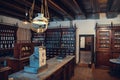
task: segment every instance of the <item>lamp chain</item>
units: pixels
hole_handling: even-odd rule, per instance
[[[30,10],[29,11],[29,17],[31,23],[33,15],[33,14],[35,2],[35,0],[33,0],[32,6]]]

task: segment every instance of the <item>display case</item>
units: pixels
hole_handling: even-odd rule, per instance
[[[13,51],[15,40],[16,42],[16,35],[17,27],[13,25],[8,24],[4,24],[0,23],[0,57],[7,56],[12,56],[13,55]]]
[[[100,27],[98,28],[97,26],[96,31],[96,37],[97,35],[96,40],[97,48],[96,46],[97,50],[110,50],[111,48],[111,29],[108,27]]]
[[[63,48],[62,52],[65,52],[66,55],[74,55],[75,53],[75,49],[76,45],[75,47],[76,42],[75,44],[76,40],[76,29],[72,28],[63,28],[62,31],[61,44],[61,48]]]
[[[96,66],[99,67],[104,68],[108,68],[110,64],[109,61],[109,60],[111,57],[111,46],[112,46],[111,42],[112,34],[111,29],[111,25],[97,25],[96,28]]]
[[[113,36],[112,40],[112,44],[113,46],[112,45],[113,53],[115,51],[116,52],[120,52],[120,25],[118,26],[114,26],[113,24],[112,31],[112,38]]]
[[[119,58],[120,56],[120,24],[113,24],[112,27],[112,58]]]
[[[58,29],[54,28],[56,29],[47,29],[46,34],[45,40],[46,52],[47,59],[54,57],[57,55],[59,55],[61,52],[60,53],[61,49],[60,51],[61,45],[61,28],[56,28]]]
[[[46,46],[45,44],[47,51],[46,49],[47,53],[46,51],[47,59],[48,59],[58,55],[75,55],[75,49],[76,45],[75,47],[76,43],[76,28],[72,28],[74,27],[70,28],[61,28],[47,29],[46,34],[45,40]]]

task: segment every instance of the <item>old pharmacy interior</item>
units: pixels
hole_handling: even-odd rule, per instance
[[[0,80],[120,80],[120,9],[119,4],[120,6],[120,0],[1,0],[0,3],[0,61]]]

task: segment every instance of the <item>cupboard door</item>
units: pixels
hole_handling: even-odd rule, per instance
[[[97,46],[97,50],[110,50],[111,48],[111,30],[97,30],[97,34],[96,37],[97,35],[96,39],[97,37],[96,42]]]
[[[35,46],[44,45],[45,45],[45,33],[37,33],[32,31],[32,42],[33,42]]]
[[[120,53],[115,52],[115,54],[113,51],[112,56],[112,58],[119,58],[120,57]]]
[[[113,51],[118,52],[120,52],[120,30],[118,28],[117,30],[113,30],[112,33],[113,38],[112,39],[112,47]]]
[[[97,66],[102,67],[106,67],[110,65],[109,59],[111,58],[111,53],[110,52],[106,52],[102,51],[104,52],[100,51],[102,52],[97,52],[97,56],[96,54],[97,58]]]

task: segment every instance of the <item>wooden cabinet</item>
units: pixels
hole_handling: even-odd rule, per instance
[[[53,28],[55,29],[47,29],[46,32],[45,43],[46,49],[46,53],[47,59],[54,57],[57,55],[58,55],[62,52],[60,51],[61,45],[61,28],[56,28],[58,29]]]
[[[9,75],[9,78],[13,78],[15,80],[19,80],[17,79],[21,80],[25,79],[23,80],[70,80],[71,78],[74,74],[75,62],[75,57],[73,56],[67,56],[61,61],[57,61],[59,60],[55,57],[48,60],[47,61],[48,66],[47,69],[44,70],[36,74],[30,73],[27,72],[26,74],[26,72],[22,70],[18,72],[17,72],[14,74]]]
[[[67,55],[75,55],[76,43],[76,29],[74,28],[63,28],[62,31],[61,44],[61,48],[63,48],[65,49],[61,52]]]
[[[29,58],[28,57],[23,59],[19,59],[11,58],[7,59],[7,65],[11,67],[12,69],[11,68],[11,73],[13,73],[21,70],[25,67],[23,66],[29,65]]]
[[[107,51],[97,51],[96,55],[97,59],[97,66],[101,67],[105,67],[104,68],[110,65],[109,59],[111,58],[111,52]]]
[[[36,47],[37,46],[45,45],[45,33],[37,33],[32,31],[32,41]]]
[[[31,33],[33,34],[32,37],[32,42],[36,44],[34,45],[40,45],[38,46],[42,45],[46,46],[46,53],[47,59],[49,59],[58,55],[75,55],[76,39],[76,28],[70,27],[72,28],[57,28],[47,29],[44,33],[40,34],[33,32]]]
[[[74,77],[74,73],[75,63],[75,59],[73,59],[69,62],[63,67],[64,71],[63,76],[64,74],[64,79],[61,80],[70,80],[73,75]]]
[[[102,51],[105,50],[106,51],[111,49],[111,28],[108,26],[104,27],[106,26],[101,26],[103,27],[96,27],[96,45],[97,43],[96,47],[97,51],[102,50]]]
[[[13,25],[7,24],[9,25],[0,23],[0,57],[13,56],[13,52],[14,44],[16,40],[16,35],[17,27]]]
[[[14,52],[14,58],[20,59],[23,58],[28,57],[33,53],[34,49],[34,45],[31,43],[15,43]]]
[[[112,24],[111,25],[107,26],[109,25],[97,25],[96,28],[96,64],[99,66],[104,66],[109,67],[110,65],[109,59],[114,58],[118,58],[120,56],[119,52],[120,54],[120,25],[116,25],[118,26]]]
[[[11,68],[12,67],[6,66],[6,61],[7,57],[9,57],[13,56],[14,50],[14,44],[16,41],[16,35],[17,27],[15,25],[7,24],[0,23],[0,79],[4,80],[8,80],[8,76],[10,72]]]
[[[111,34],[111,26],[99,25],[97,26],[96,27],[96,63],[97,67],[108,67],[110,63],[109,62],[110,57],[111,59],[111,45],[112,47],[111,41],[111,37],[112,39]]]
[[[11,68],[12,73],[16,72],[24,68],[25,65],[26,67],[29,63],[29,56],[33,53],[34,49],[34,47],[32,43],[17,43],[15,44],[14,53],[14,57],[10,58],[7,59],[7,65],[11,67],[12,69]]]
[[[120,56],[120,25],[113,25],[112,28],[112,58],[119,58]]]
[[[116,58],[120,57],[120,53],[118,52],[113,52],[112,54],[112,58]]]
[[[120,52],[120,26],[113,26],[112,29],[112,48],[113,52]]]
[[[75,55],[75,51],[76,47],[75,49],[76,45],[76,28],[56,28],[52,29],[47,29],[46,32],[45,42],[46,50],[47,59],[51,58],[58,55]]]

